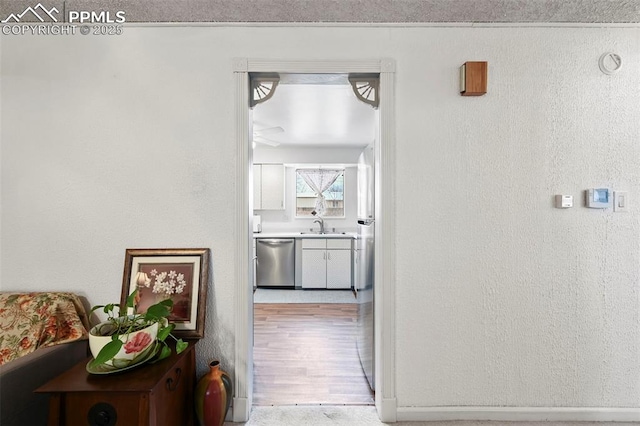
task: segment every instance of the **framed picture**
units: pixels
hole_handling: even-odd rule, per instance
[[[204,338],[204,329],[206,305],[206,293],[209,276],[209,249],[197,249],[126,249],[122,293],[120,302],[122,307],[126,306],[127,297],[137,289],[139,298],[137,313],[144,313],[148,307],[165,299],[171,299],[174,304],[169,318],[170,322],[176,324],[173,333],[177,338]],[[132,313],[133,309],[129,307],[128,314]]]

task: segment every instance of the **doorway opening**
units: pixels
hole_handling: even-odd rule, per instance
[[[248,59],[240,58],[233,61],[236,93],[236,141],[238,165],[237,172],[237,248],[236,276],[238,284],[236,294],[236,316],[233,418],[236,422],[247,421],[253,403],[253,362],[254,350],[253,285],[254,279],[253,262],[253,215],[252,172],[254,152],[250,144],[253,137],[253,112],[247,104],[250,90],[250,73],[262,73],[275,70],[282,74],[331,74],[372,73],[380,75],[380,99],[378,135],[378,142],[375,146],[376,163],[375,246],[374,266],[376,281],[374,306],[376,314],[374,327],[375,343],[375,407],[382,421],[395,421],[396,411],[394,362],[395,356],[395,303],[394,256],[393,243],[395,227],[394,222],[394,190],[393,179],[395,168],[393,143],[394,135],[394,87],[395,61],[388,59],[353,61],[311,61]]]
[[[256,73],[250,75],[251,132],[253,200],[254,286],[253,405],[331,404],[336,405],[374,405],[373,351],[373,247],[374,198],[373,163],[378,123],[378,74],[294,74]],[[361,228],[372,231],[367,236],[360,233]],[[359,267],[366,263],[370,270]],[[369,237],[365,245],[361,239]]]

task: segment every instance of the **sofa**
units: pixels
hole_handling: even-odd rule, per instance
[[[89,322],[86,312],[86,300],[72,293],[56,292],[34,292],[30,293],[0,293],[0,424],[4,426],[35,426],[47,424],[49,395],[34,392],[34,390],[89,356],[88,337]]]

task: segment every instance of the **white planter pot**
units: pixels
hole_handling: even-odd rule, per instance
[[[154,323],[144,329],[120,336],[120,340],[123,342],[123,346],[115,357],[111,360],[104,364],[118,368],[122,368],[132,364],[137,357],[151,347],[156,341],[158,330],[158,323]],[[95,359],[104,346],[112,340],[112,336],[100,336],[97,331],[107,329],[111,326],[109,321],[105,321],[95,326],[90,330],[89,337],[89,344],[91,352]]]

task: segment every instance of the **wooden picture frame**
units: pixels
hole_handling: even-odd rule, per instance
[[[171,333],[178,338],[203,338],[206,312],[206,296],[209,277],[209,249],[202,248],[186,249],[126,249],[121,299],[122,312],[125,312],[127,297],[138,288],[140,301],[137,306],[137,312],[141,313],[145,312],[147,307],[164,299],[171,298],[174,302],[169,321],[177,326]],[[139,271],[146,274],[147,279],[144,285],[140,285],[136,282]],[[134,309],[128,308],[127,313],[132,313]]]

